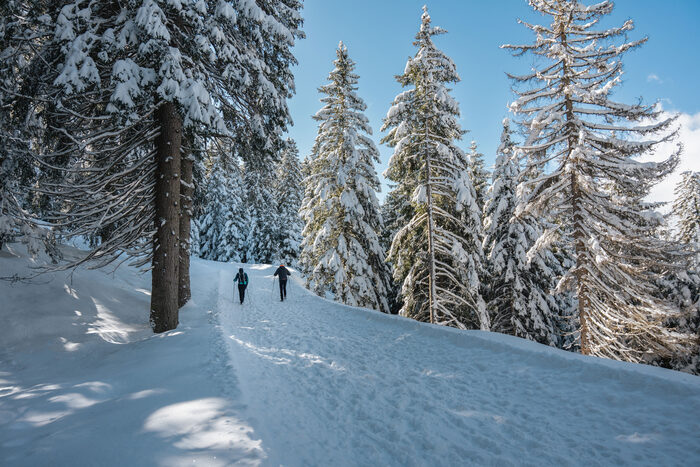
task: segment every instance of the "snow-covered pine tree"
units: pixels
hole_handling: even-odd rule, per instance
[[[488,194],[489,179],[490,175],[484,166],[484,155],[478,151],[476,141],[472,140],[470,146],[467,156],[467,172],[475,192],[475,199],[477,208],[481,216],[481,222],[480,227],[477,231],[479,243],[483,246],[484,238],[483,226],[484,216],[484,209]],[[478,271],[481,284],[480,288],[482,296],[488,292],[488,285],[491,281],[486,268],[483,268]],[[483,265],[486,263],[483,253],[479,263]],[[468,225],[469,220],[465,219]]]
[[[484,159],[484,155],[478,151],[476,141],[472,141],[470,145],[468,156],[468,172],[476,194],[476,203],[481,212],[483,212],[487,197],[490,174],[485,168]]]
[[[373,164],[379,161],[379,153],[373,142],[367,135],[373,133],[363,112],[367,106],[356,93],[359,76],[354,73],[355,63],[349,58],[347,48],[340,42],[334,66],[328,77],[330,83],[320,87],[322,107],[313,118],[319,122],[318,132],[309,162],[310,175],[305,179],[305,194],[300,213],[305,222],[300,261],[312,289],[322,297],[327,292],[334,294],[336,300],[349,305],[367,307],[387,312],[388,271],[378,237],[383,225],[376,193],[381,187]]]
[[[658,365],[678,370],[700,375],[700,273],[689,263],[687,269],[668,272],[664,275],[660,275],[656,281],[658,297],[671,302],[681,310],[680,314],[669,321],[667,325],[680,331],[694,336],[695,345],[690,347],[687,352],[676,355],[671,358],[659,358],[654,362]]]
[[[384,251],[389,251],[394,238],[401,227],[410,221],[412,213],[412,209],[410,204],[407,199],[400,197],[398,192],[392,189],[387,194],[381,208],[382,217],[384,222],[384,227],[379,236],[381,245]],[[392,276],[390,283],[388,299],[391,314],[398,314],[402,307],[400,284],[394,281]],[[390,270],[393,270],[393,265],[387,258],[387,264]]]
[[[23,212],[18,187],[22,178],[21,173],[31,174],[29,164],[23,164],[17,155],[22,152],[13,148],[14,142],[12,135],[13,122],[11,105],[13,96],[6,90],[13,89],[13,56],[17,53],[12,46],[11,36],[19,33],[16,29],[16,24],[12,19],[16,8],[13,0],[9,0],[0,5],[0,136],[0,251],[6,243],[13,242],[19,233],[20,222]]]
[[[671,141],[673,132],[660,139],[652,139],[654,134],[668,129],[674,119],[659,120],[660,112],[655,106],[627,105],[610,100],[610,94],[621,81],[623,54],[645,43],[646,39],[616,44],[634,25],[629,19],[620,27],[601,30],[594,29],[614,7],[609,0],[588,6],[576,1],[531,0],[530,4],[537,12],[552,18],[550,25],[523,24],[536,34],[536,42],[529,45],[503,45],[517,55],[534,54],[543,64],[529,74],[511,77],[521,89],[511,109],[522,117],[518,123],[530,136],[518,150],[529,166],[542,168],[540,177],[523,181],[519,190],[523,197],[516,215],[548,216],[560,226],[546,232],[537,244],[544,247],[558,235],[571,234],[566,240],[575,252],[576,262],[563,280],[575,283],[582,353],[636,362],[647,361],[650,355],[671,355],[683,347],[684,337],[668,330],[663,324],[674,312],[673,307],[652,295],[654,289],[650,282],[650,270],[670,267],[679,253],[652,235],[663,219],[655,210],[658,204],[644,202],[649,189],[677,166],[678,152],[661,163],[641,163],[635,158],[650,151],[661,141]],[[659,122],[641,126],[634,123],[643,120]]]
[[[301,234],[304,224],[299,212],[304,193],[304,188],[301,164],[299,160],[296,142],[289,137],[285,142],[281,158],[276,171],[275,193],[278,195],[277,200],[278,232],[276,241],[278,246],[276,258],[284,264],[289,264],[296,266],[299,258],[301,241]]]
[[[261,0],[242,3],[229,1],[169,2],[154,0],[84,2],[60,0],[44,11],[29,0],[13,1],[13,17],[28,33],[13,36],[12,50],[31,51],[36,59],[24,64],[24,53],[13,53],[13,83],[24,83],[23,76],[37,77],[30,93],[16,93],[12,107],[23,111],[22,140],[39,142],[33,146],[35,161],[51,170],[62,169],[63,180],[44,187],[44,192],[58,198],[63,208],[48,216],[55,226],[72,228],[71,235],[90,235],[107,225],[111,227],[110,235],[79,262],[95,259],[94,266],[106,265],[124,253],[138,265],[152,264],[151,324],[157,333],[177,326],[180,287],[179,260],[179,220],[190,211],[180,209],[180,167],[183,130],[204,136],[215,134],[230,136],[255,115],[264,115],[263,131],[282,128],[289,119],[286,99],[293,91],[291,46],[300,35],[300,2],[293,0]],[[52,163],[64,155],[70,155],[66,171]],[[50,139],[54,131],[61,135],[60,144]]]
[[[279,246],[277,242],[280,220],[277,214],[277,201],[280,194],[275,192],[276,175],[275,170],[279,160],[278,145],[270,140],[254,133],[250,133],[245,141],[240,141],[236,146],[244,165],[244,172],[243,176],[245,193],[245,202],[249,215],[248,235],[246,241],[246,262],[269,264],[277,257]]]
[[[232,261],[241,262],[245,251],[248,223],[242,177],[238,163],[229,152],[223,152],[217,151],[212,154],[212,162],[205,190],[205,203],[201,217],[197,220],[199,245],[198,249],[200,258],[224,262]]]
[[[488,195],[484,211],[485,218],[484,222],[485,234],[484,246],[489,284],[486,296],[491,317],[491,330],[517,336],[554,346],[561,343],[558,320],[562,318],[561,299],[552,293],[562,269],[557,259],[549,249],[542,249],[531,257],[527,256],[543,229],[533,217],[513,218],[518,201],[517,188],[521,175],[518,163],[514,156],[513,149],[515,145],[512,139],[509,121],[505,118],[491,185],[488,189]]]
[[[31,93],[37,76],[32,72],[18,77],[17,69],[38,61],[37,52],[29,47],[20,38],[31,36],[36,29],[37,18],[27,19],[26,4],[13,0],[9,0],[0,3],[0,250],[5,243],[19,241],[25,244],[30,255],[35,256],[41,252],[47,252],[57,261],[61,255],[55,244],[52,232],[33,222],[37,210],[34,201],[37,196],[28,188],[35,185],[38,178],[45,175],[26,154],[31,151],[31,141],[23,140],[18,129],[26,116],[23,108],[17,105],[16,93]],[[48,5],[38,3],[30,6],[37,12],[46,12]]]
[[[685,171],[681,175],[681,179],[675,189],[675,198],[672,209],[672,213],[675,218],[677,232],[675,236],[676,240],[695,252],[693,256],[693,264],[695,269],[700,269],[700,172]]]
[[[396,77],[400,84],[408,89],[397,96],[388,112],[382,130],[390,130],[383,140],[395,148],[385,175],[396,184],[391,195],[411,213],[402,214],[404,223],[394,237],[388,259],[392,263],[394,280],[402,284],[402,305],[401,314],[418,320],[464,328],[490,329],[489,320],[479,289],[482,251],[481,236],[481,213],[476,204],[476,195],[468,175],[466,155],[455,145],[464,132],[458,124],[459,106],[449,92],[448,84],[460,81],[453,61],[434,45],[433,36],[445,33],[443,29],[431,26],[431,19],[425,6],[414,45],[418,47],[416,55],[408,60],[403,74]]]
[[[681,179],[677,184],[671,214],[675,227],[674,238],[688,254],[678,270],[662,273],[656,280],[659,297],[670,301],[679,307],[682,312],[680,316],[672,320],[668,324],[684,332],[694,335],[696,344],[694,349],[684,355],[680,355],[673,359],[661,358],[656,363],[671,368],[700,375],[700,250],[700,181],[700,172],[681,172]]]
[[[201,257],[200,250],[200,229],[197,216],[193,215],[191,222],[190,237],[190,256]]]

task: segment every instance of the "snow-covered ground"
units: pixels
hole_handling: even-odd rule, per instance
[[[245,266],[250,277],[249,298],[242,307],[233,297],[232,278],[239,265],[192,260],[193,300],[181,310],[179,329],[155,336],[147,326],[150,278],[123,266],[115,274],[86,270],[42,276],[33,283],[0,284],[0,465],[165,465],[616,465],[700,465],[700,378],[667,370],[579,356],[510,337],[477,331],[462,332],[332,303],[306,292],[295,273],[285,303],[272,288],[272,266]],[[26,272],[25,260],[14,244],[0,252],[0,276]]]

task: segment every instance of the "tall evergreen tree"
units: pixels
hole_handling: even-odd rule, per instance
[[[247,212],[244,199],[243,181],[237,161],[230,156],[226,157],[227,152],[217,152],[212,155],[213,162],[210,168],[210,174],[205,187],[205,196],[206,202],[201,217],[197,219],[198,239],[199,243],[198,249],[200,258],[224,262],[241,262],[245,252],[245,244],[248,231],[248,225]]]
[[[409,222],[411,217],[411,206],[406,200],[398,196],[398,192],[391,190],[386,196],[381,208],[381,211],[384,222],[384,227],[379,237],[381,246],[384,251],[389,251],[394,238],[402,226]],[[403,306],[401,299],[401,289],[400,284],[393,280],[390,280],[390,285],[388,299],[391,314],[398,314]],[[387,264],[390,270],[393,270],[393,265],[387,258]]]
[[[654,148],[659,142],[672,140],[674,132],[656,141],[648,137],[669,128],[672,118],[644,126],[634,125],[641,120],[659,121],[660,111],[653,106],[621,104],[610,99],[610,94],[621,81],[623,54],[645,43],[646,39],[616,44],[634,26],[630,19],[620,27],[600,30],[594,29],[605,16],[612,12],[613,4],[607,0],[588,7],[577,1],[530,0],[535,11],[552,18],[549,25],[525,25],[537,35],[532,45],[503,45],[518,55],[531,53],[543,61],[541,67],[523,76],[510,76],[521,89],[511,109],[521,116],[519,124],[530,135],[519,150],[530,168],[540,167],[541,176],[524,180],[520,188],[523,198],[516,213],[520,216],[549,216],[557,227],[545,233],[541,245],[560,234],[575,252],[576,261],[563,280],[575,283],[580,325],[581,353],[631,361],[647,361],[650,355],[671,355],[683,347],[683,338],[665,328],[664,323],[674,310],[672,306],[654,297],[650,270],[671,267],[678,252],[652,235],[663,219],[654,210],[658,205],[644,201],[649,189],[677,166],[678,152],[661,163],[641,163],[636,158]],[[549,163],[553,170],[544,172]]]
[[[484,213],[485,204],[488,198],[488,180],[490,175],[484,166],[484,156],[477,149],[476,141],[472,140],[467,157],[467,172],[475,191],[475,199],[477,208],[481,216],[481,223],[480,227],[483,227]],[[482,268],[479,272],[481,285],[480,289],[482,296],[488,293],[488,285],[491,281],[488,268]],[[484,233],[482,228],[475,232],[478,236],[479,244],[483,246],[484,238]],[[480,265],[486,263],[483,253],[480,259]]]
[[[667,356],[656,359],[655,363],[665,367],[700,375],[700,273],[691,264],[687,264],[687,269],[676,271],[671,271],[657,277],[656,284],[658,288],[657,294],[661,298],[669,301],[678,307],[682,312],[673,318],[666,324],[694,337],[694,345],[689,347],[687,351],[674,355],[671,359]]]
[[[490,174],[485,168],[484,159],[484,155],[478,151],[476,141],[472,141],[469,149],[468,158],[468,172],[476,194],[476,203],[478,208],[482,213],[486,202],[488,191]]]
[[[675,198],[672,209],[672,213],[675,217],[677,234],[676,235],[676,240],[694,250],[693,261],[695,269],[700,269],[700,172],[694,172],[686,171],[681,174],[681,179],[675,190]]]
[[[22,109],[24,126],[11,128],[21,131],[21,140],[36,143],[21,150],[40,165],[63,174],[44,183],[43,192],[60,201],[61,209],[55,209],[46,216],[56,227],[71,228],[70,234],[88,235],[110,226],[110,235],[74,265],[95,259],[94,267],[106,264],[125,254],[137,265],[152,263],[151,323],[157,333],[177,327],[179,306],[185,286],[180,279],[180,228],[182,216],[189,216],[190,208],[181,209],[181,179],[189,183],[182,169],[183,132],[201,136],[216,134],[229,137],[258,114],[264,115],[263,131],[272,136],[290,120],[286,103],[294,88],[290,68],[295,61],[290,49],[301,32],[298,0],[257,0],[240,5],[233,1],[168,2],[152,0],[84,2],[73,0],[60,0],[45,8],[36,8],[38,1],[12,1],[12,15],[28,33],[16,35],[0,54],[11,57],[12,82],[19,86],[27,82],[27,75],[36,78],[29,93],[15,93],[12,107]],[[27,52],[33,57],[28,63]]]
[[[249,226],[247,230],[248,234],[246,241],[246,262],[269,264],[277,257],[279,249],[277,242],[280,225],[280,220],[277,214],[277,201],[280,195],[275,192],[276,176],[275,170],[279,161],[278,145],[279,141],[272,142],[261,133],[243,133],[249,135],[236,146],[244,165],[244,172],[243,176],[245,191],[245,201],[248,211]]]
[[[367,106],[357,94],[358,75],[354,73],[355,63],[349,58],[347,49],[341,42],[336,53],[335,67],[328,77],[330,83],[320,87],[322,107],[313,118],[319,122],[318,132],[310,159],[310,175],[305,179],[306,189],[300,212],[305,222],[302,245],[301,264],[306,272],[310,287],[318,294],[333,293],[338,301],[351,305],[367,307],[388,312],[388,271],[384,262],[384,253],[379,242],[378,233],[384,228],[376,193],[381,187],[373,164],[379,161],[379,152],[371,139],[365,135],[373,133],[363,112]]]
[[[684,332],[695,335],[695,346],[688,352],[671,359],[660,359],[657,363],[672,368],[700,375],[700,172],[685,171],[681,175],[681,179],[675,188],[675,198],[671,212],[675,222],[675,239],[687,253],[687,257],[680,264],[679,271],[666,271],[657,278],[658,293],[659,297],[670,301],[679,307],[682,312],[680,316],[668,323]]]
[[[489,329],[489,321],[479,289],[482,251],[480,240],[481,214],[476,203],[476,194],[467,173],[467,158],[456,144],[464,132],[458,124],[459,107],[447,86],[460,80],[453,61],[434,45],[433,36],[445,33],[443,29],[431,26],[431,18],[424,6],[420,28],[414,44],[419,50],[407,63],[403,74],[396,77],[400,84],[409,88],[396,97],[381,129],[390,131],[383,141],[395,148],[385,175],[397,185],[391,193],[407,213],[401,215],[406,220],[394,237],[388,259],[393,265],[393,278],[402,284],[403,315],[419,320],[464,328]]]
[[[304,188],[301,164],[299,160],[296,142],[289,137],[285,143],[281,159],[278,165],[276,173],[275,193],[277,194],[277,214],[279,221],[278,226],[279,230],[276,241],[278,246],[277,253],[277,259],[286,264],[296,265],[300,254],[301,234],[304,224],[299,212],[304,194]]]
[[[543,249],[531,256],[527,256],[543,230],[533,217],[513,218],[518,201],[517,186],[521,176],[517,161],[514,156],[514,143],[511,138],[510,124],[506,118],[503,123],[503,132],[484,212],[485,218],[485,233],[484,248],[487,259],[489,283],[487,298],[493,331],[510,334],[554,346],[561,343],[558,322],[564,315],[560,298],[552,293],[557,283],[556,274],[562,274],[562,267],[550,249]]]
[[[31,151],[31,141],[24,139],[18,127],[22,124],[27,116],[25,106],[19,105],[15,93],[30,94],[38,77],[35,73],[18,74],[20,67],[30,68],[28,64],[38,62],[36,50],[20,45],[24,42],[19,38],[27,38],[35,34],[39,25],[39,20],[30,13],[27,8],[32,8],[34,13],[45,13],[51,6],[44,2],[35,2],[31,5],[12,0],[0,3],[0,250],[5,243],[20,241],[26,244],[29,254],[33,256],[44,250],[59,260],[60,254],[54,243],[52,233],[33,222],[36,212],[30,187],[35,185],[41,171],[27,154]]]

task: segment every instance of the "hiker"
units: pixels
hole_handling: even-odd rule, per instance
[[[286,297],[286,291],[287,277],[292,274],[288,271],[282,263],[277,269],[274,274],[274,276],[279,276],[279,280],[280,296],[282,302]]]
[[[248,277],[246,273],[244,273],[243,268],[239,268],[239,270],[234,279],[234,282],[237,282],[239,294],[240,302],[242,304],[244,300],[245,293],[248,283]]]

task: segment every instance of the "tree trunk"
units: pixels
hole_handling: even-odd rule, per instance
[[[166,102],[156,111],[156,120],[160,127],[160,134],[156,140],[155,207],[155,221],[156,233],[154,237],[153,254],[151,310],[150,319],[153,330],[157,333],[175,329],[178,324],[179,239],[180,191],[180,156],[182,133],[182,123],[173,103]]]
[[[192,212],[192,199],[194,190],[193,179],[193,170],[194,158],[191,148],[190,153],[181,159],[181,200],[179,224],[180,239],[179,262],[179,276],[178,299],[179,308],[183,306],[188,302],[191,297],[190,276],[189,270],[190,266],[190,236]],[[189,141],[190,149],[194,142],[193,137]]]
[[[581,195],[575,179],[575,174],[572,173],[571,177],[572,183],[572,202],[574,233],[573,233],[576,257],[576,272],[575,276],[577,280],[578,311],[580,324],[581,353],[588,356],[590,352],[588,322],[589,293],[587,285],[588,281],[588,275],[586,251],[586,240],[583,228],[583,217],[579,206]]]
[[[571,182],[571,204],[573,223],[573,238],[576,256],[576,271],[575,275],[577,283],[578,312],[580,324],[581,353],[585,355],[590,354],[588,323],[589,293],[587,286],[588,276],[586,249],[586,235],[584,229],[584,214],[580,205],[582,197],[575,175],[580,172],[577,161],[571,161],[571,155],[577,143],[578,131],[574,124],[575,120],[574,105],[569,95],[565,97],[565,111],[567,126],[567,150],[566,160],[576,165],[570,176]],[[570,76],[572,72],[564,62],[562,70],[562,87],[566,90],[570,85],[571,81]],[[563,47],[568,47],[566,33],[562,26],[560,34]],[[573,21],[570,16],[569,22]]]
[[[428,127],[426,122],[425,131],[426,171],[426,189],[428,217],[428,244],[429,278],[429,296],[430,318],[430,323],[435,323],[436,315],[436,290],[435,283],[436,277],[435,266],[433,222],[432,195],[431,164],[430,152],[428,146]]]

